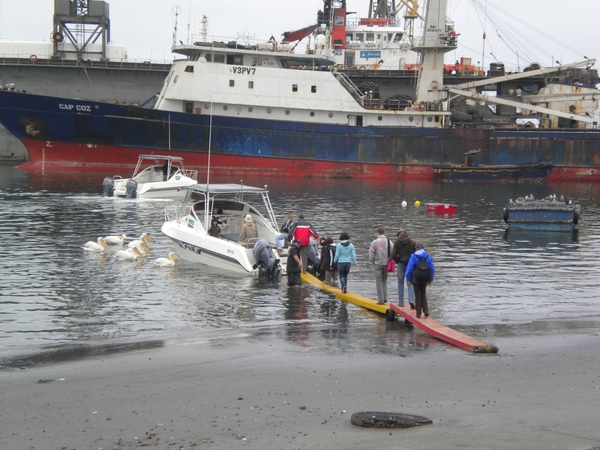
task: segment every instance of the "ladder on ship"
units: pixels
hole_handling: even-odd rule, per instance
[[[360,105],[364,107],[364,100],[365,96],[363,92],[344,74],[339,72],[333,72],[334,76],[340,83],[355,99]]]
[[[490,142],[491,130],[487,129],[484,132],[484,141],[483,156],[484,164],[490,164],[491,156],[491,147]]]

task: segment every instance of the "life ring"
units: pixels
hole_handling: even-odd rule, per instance
[[[29,58],[30,60],[30,61],[35,63],[37,60],[38,59],[36,55],[32,54],[32,56],[31,54]]]
[[[418,106],[420,111],[425,111],[426,109],[426,102],[422,101],[418,104]]]
[[[366,71],[366,67],[364,66],[360,66],[358,69],[358,71],[362,73]]]

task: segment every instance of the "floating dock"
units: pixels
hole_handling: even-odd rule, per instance
[[[392,303],[380,305],[375,300],[352,293],[344,293],[338,288],[327,284],[319,280],[311,274],[306,273],[302,275],[303,281],[317,287],[322,290],[333,294],[342,300],[347,301],[356,305],[386,315],[387,320],[393,320],[396,315],[400,315],[405,319],[409,321],[422,330],[439,339],[463,349],[476,353],[497,353],[499,349],[495,346],[466,335],[441,324],[430,317],[417,318],[415,310],[410,309],[409,304],[405,303],[406,307],[400,307],[396,304]]]

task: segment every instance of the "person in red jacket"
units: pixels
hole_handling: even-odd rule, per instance
[[[304,218],[303,214],[298,215],[298,221],[296,222],[295,227],[292,233],[292,239],[300,239],[300,255],[302,263],[302,273],[306,273],[308,262],[308,251],[311,237],[318,239],[319,236],[313,231],[312,226],[310,222]]]

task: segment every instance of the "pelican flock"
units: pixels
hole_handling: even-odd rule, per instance
[[[96,252],[100,253],[105,252],[112,246],[117,248],[122,247],[113,253],[114,259],[120,261],[134,261],[145,258],[151,251],[148,243],[154,241],[148,233],[142,233],[139,238],[133,240],[125,245],[126,234],[113,235],[97,238],[96,242],[90,241],[80,246],[84,251],[91,252]],[[180,257],[171,251],[166,259],[165,257],[157,258],[154,262],[154,266],[159,267],[174,267]]]

